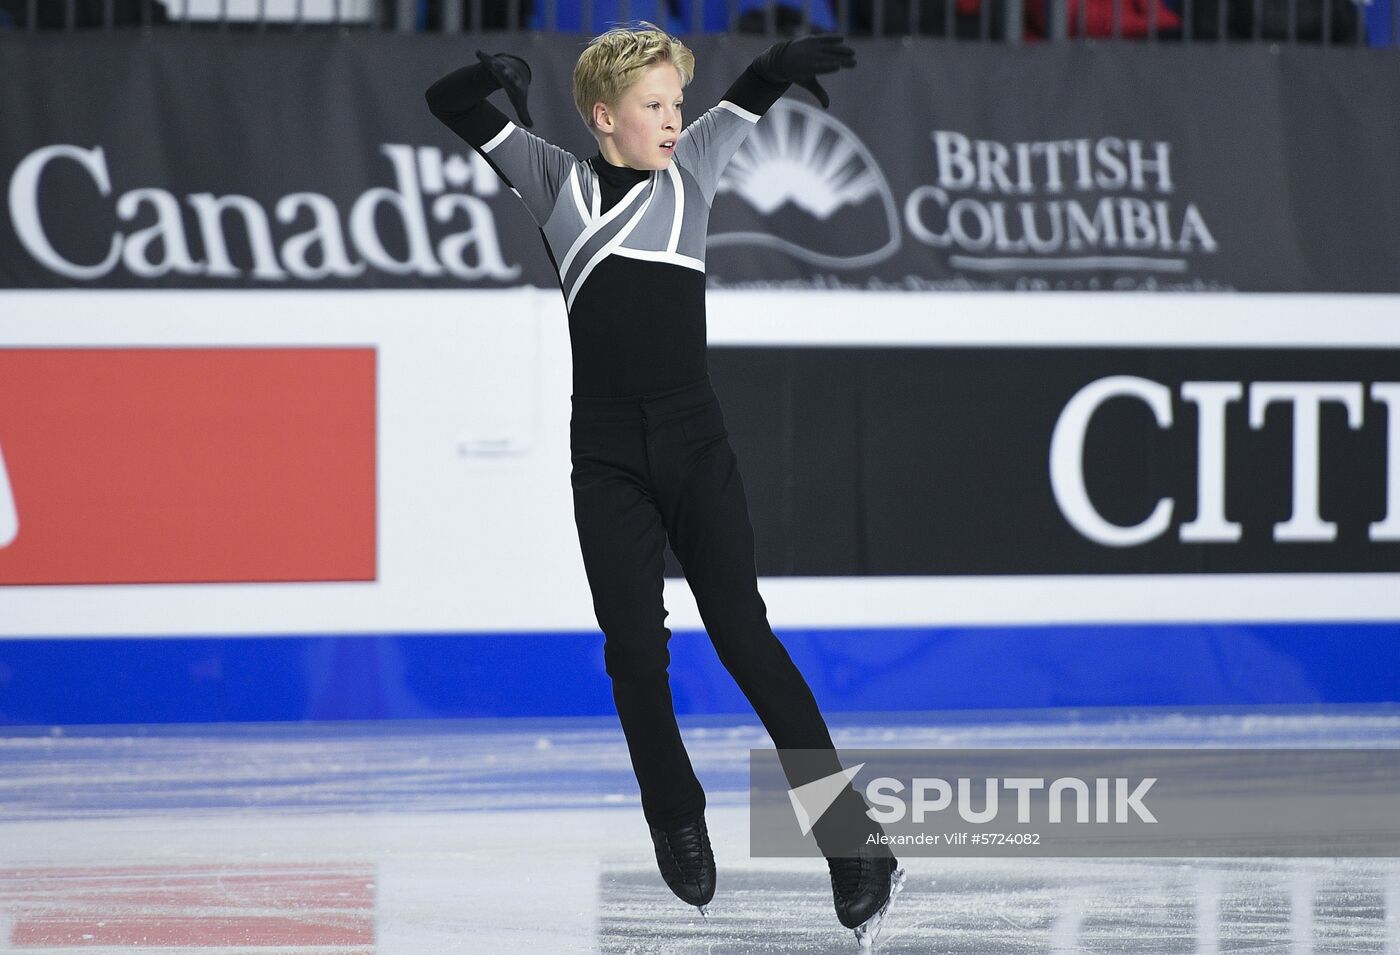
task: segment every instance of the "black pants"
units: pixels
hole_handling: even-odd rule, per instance
[[[644,815],[649,824],[666,828],[696,817],[706,802],[678,732],[668,680],[670,630],[663,623],[664,548],[668,538],[695,596],[701,617],[721,661],[755,709],[778,749],[832,749],[831,737],[810,689],[770,627],[757,585],[753,533],[736,458],[730,445],[721,408],[707,376],[696,382],[658,393],[622,398],[573,397],[571,425],[572,485],[576,524],[597,620],[605,638],[605,664],[640,789]]]

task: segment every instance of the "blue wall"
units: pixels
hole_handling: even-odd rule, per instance
[[[0,640],[0,723],[14,725],[597,715],[613,712],[599,634],[514,633],[475,635],[408,634],[223,638],[75,639]],[[780,637],[810,682],[825,712],[862,712],[1035,707],[1158,706],[1400,702],[1400,624],[1095,626],[780,631]],[[678,713],[752,713],[702,633],[677,631],[671,641],[673,689]]]

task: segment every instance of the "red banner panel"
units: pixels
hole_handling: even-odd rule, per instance
[[[376,355],[373,348],[160,348],[0,349],[0,584],[78,584],[375,580],[376,574]]]

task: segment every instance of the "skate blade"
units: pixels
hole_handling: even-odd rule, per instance
[[[891,886],[889,896],[877,912],[854,930],[858,946],[863,950],[872,948],[879,936],[885,918],[896,896],[902,888],[905,880],[905,874],[904,869],[900,868],[891,872]]]

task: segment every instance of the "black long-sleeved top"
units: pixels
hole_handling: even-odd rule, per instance
[[[523,202],[539,226],[566,301],[573,358],[573,394],[584,396],[619,396],[655,392],[697,380],[706,374],[705,243],[709,213],[723,168],[761,117],[790,85],[769,81],[750,66],[729,88],[720,103],[685,127],[679,136],[668,169],[640,170],[612,165],[599,153],[584,161],[511,122],[485,98],[499,86],[484,65],[476,63],[447,74],[426,91],[431,112],[478,151]]]

